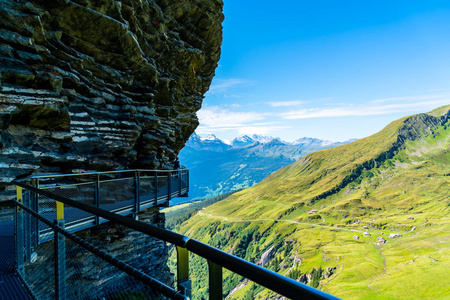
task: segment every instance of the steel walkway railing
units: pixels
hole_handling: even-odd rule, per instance
[[[189,298],[163,283],[153,278],[136,268],[118,259],[90,243],[69,232],[64,229],[64,223],[58,221],[53,223],[38,214],[19,202],[14,200],[14,204],[20,210],[46,225],[54,231],[54,236],[58,236],[54,243],[55,277],[54,282],[55,288],[54,299],[76,299],[79,297],[74,297],[74,294],[67,290],[71,288],[66,281],[67,276],[66,259],[66,244],[65,239],[69,240],[85,249],[119,270],[124,272],[138,281],[150,287],[152,291],[157,292],[172,299],[181,300],[186,300]],[[35,292],[26,279],[24,268],[26,257],[19,257],[20,253],[18,256],[18,273],[24,282],[29,294],[35,299],[39,299],[43,297],[39,291]],[[92,294],[87,297],[96,299],[98,295]],[[122,298],[127,298],[126,293],[122,293]],[[44,298],[50,295],[47,292]],[[141,295],[146,294],[141,291]],[[79,295],[82,293],[75,293]]]
[[[34,176],[17,181],[42,190],[46,190],[77,201],[122,215],[129,215],[154,206],[169,206],[169,202],[172,198],[187,196],[189,189],[189,170],[184,168],[177,170],[146,170],[140,169],[120,171],[97,172],[76,174],[63,174]],[[76,232],[108,221],[101,217],[73,207],[65,206],[65,229],[71,232]],[[26,189],[24,196],[24,203],[38,213],[49,219],[55,219],[57,209],[54,200],[39,193],[30,194]],[[53,231],[48,227],[42,227],[38,233],[35,224],[31,224],[32,236],[37,243],[51,239]]]
[[[134,220],[120,215],[114,212],[103,209],[95,205],[89,205],[38,187],[29,185],[23,182],[16,181],[12,182],[18,186],[18,202],[23,201],[20,197],[22,188],[32,193],[56,202],[57,210],[57,219],[61,219],[65,206],[75,208],[90,214],[97,218],[112,221],[145,234],[175,245],[177,250],[177,283],[178,291],[186,295],[190,296],[189,263],[189,252],[196,254],[203,258],[207,259],[209,267],[209,300],[222,299],[223,295],[222,284],[222,268],[225,268],[235,273],[245,277],[281,295],[291,299],[338,299],[338,298],[296,281],[229,254],[225,252],[183,235],[161,228]],[[23,204],[17,204],[21,209]]]

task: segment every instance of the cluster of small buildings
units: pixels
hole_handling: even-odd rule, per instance
[[[386,239],[385,240],[382,236],[378,236],[377,239],[376,245],[379,246],[380,246],[385,243],[387,242]]]
[[[390,233],[388,237],[389,238],[397,238],[403,236],[401,234],[397,233]]]
[[[379,235],[375,244],[378,246],[380,246],[383,244],[387,243],[387,240],[383,237],[382,236],[384,233],[380,231],[381,232],[378,232]],[[371,235],[372,234],[368,231],[369,227],[365,225],[361,227],[363,227],[366,231],[363,232],[363,236],[366,237],[370,237]],[[402,237],[402,235],[398,233],[390,233],[388,236],[388,238],[397,238]],[[361,220],[356,220],[351,224],[358,224],[360,221]],[[407,219],[410,220],[414,220],[414,217],[410,216],[408,216]],[[357,235],[355,235],[354,234],[353,239],[357,239],[361,238]],[[415,226],[409,231],[414,231],[416,228],[416,226]]]
[[[380,234],[377,238],[377,240],[376,245],[379,246],[387,242],[387,241],[384,237],[380,236],[384,234],[383,232],[378,232],[378,234]],[[390,233],[388,237],[389,238],[397,238],[402,236],[401,234],[397,233]],[[370,237],[371,235],[372,234],[368,231],[364,231],[363,234],[364,237]],[[353,239],[357,239],[361,238],[357,235],[355,235],[354,234]],[[367,225],[362,228],[367,229]]]

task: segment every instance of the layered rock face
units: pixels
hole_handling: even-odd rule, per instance
[[[58,172],[72,172],[134,168],[170,168],[178,153],[198,124],[196,112],[201,106],[204,93],[208,90],[220,55],[222,13],[222,0],[29,0],[0,0],[0,192],[13,179],[39,173]]]

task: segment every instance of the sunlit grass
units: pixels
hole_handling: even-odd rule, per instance
[[[319,289],[345,299],[450,299],[450,284],[446,277],[450,269],[450,204],[448,192],[450,188],[450,126],[442,126],[426,137],[405,143],[405,147],[397,149],[391,156],[376,163],[368,163],[390,151],[397,140],[398,132],[407,118],[392,123],[379,133],[372,136],[347,145],[314,153],[275,173],[259,184],[235,194],[230,197],[207,208],[183,224],[180,232],[207,243],[220,243],[220,248],[231,253],[239,251],[255,261],[274,244],[281,249],[274,254],[283,267],[277,271],[284,275],[295,256],[300,262],[300,269],[303,274],[308,274],[314,269],[337,268],[332,276],[320,282]],[[247,284],[229,299],[246,299],[252,292],[251,284]],[[244,249],[239,249],[241,234],[254,228],[252,240]],[[270,292],[258,290],[259,294],[253,295],[256,299],[267,299],[271,297]],[[293,248],[287,254],[284,250],[288,241],[293,243]],[[377,245],[377,236],[385,238],[387,243]],[[389,233],[400,233],[400,238],[388,238]],[[371,236],[363,237],[364,230],[370,232]],[[357,174],[344,184],[351,174]]]

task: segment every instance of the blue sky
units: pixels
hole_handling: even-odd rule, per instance
[[[263,134],[276,136],[288,141],[307,136],[337,141],[368,136],[380,130],[390,122],[404,116],[429,111],[437,107],[450,103],[450,1],[416,0],[356,0],[352,1],[338,0],[280,0],[276,1],[260,0],[224,0],[223,41],[221,59],[209,91],[205,96],[202,109],[198,113],[200,124],[196,132],[201,135],[212,133],[223,139],[229,139],[246,134]]]

